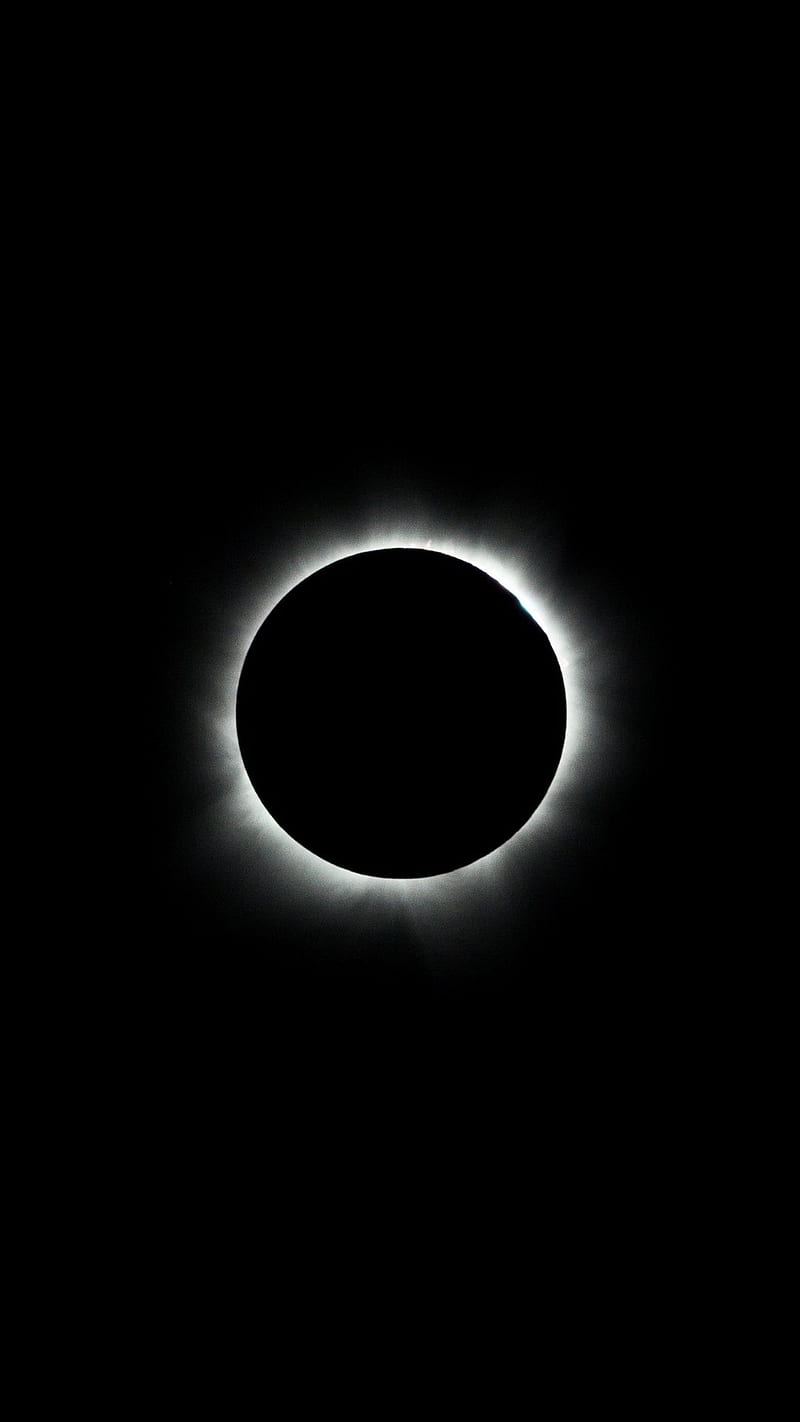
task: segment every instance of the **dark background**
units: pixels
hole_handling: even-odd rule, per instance
[[[544,274],[535,310],[515,295],[489,320],[468,288],[453,305],[443,303],[439,283],[428,273],[416,283],[413,306],[397,298],[389,273],[374,300],[333,313],[310,295],[301,340],[294,311],[263,322],[263,342],[242,345],[240,329],[207,328],[200,350],[180,343],[147,426],[153,472],[146,484],[149,526],[140,552],[147,618],[145,677],[151,754],[146,763],[150,869],[143,884],[148,920],[168,963],[219,961],[222,950],[243,955],[264,996],[335,991],[356,1011],[376,993],[387,1005],[395,992],[416,1000],[493,992],[515,1007],[542,971],[626,996],[630,981],[662,971],[678,899],[682,898],[680,751],[681,653],[676,614],[684,492],[677,474],[672,344],[662,335],[646,342],[633,336],[623,310],[598,318],[574,283],[568,321]],[[420,490],[431,508],[459,506],[467,522],[497,510],[523,527],[548,524],[560,540],[559,584],[597,600],[597,635],[617,689],[613,704],[629,740],[621,783],[596,792],[591,843],[572,882],[562,882],[542,901],[519,903],[513,922],[514,952],[468,981],[430,981],[413,950],[347,959],[324,939],[309,944],[305,931],[243,914],[233,884],[190,871],[180,845],[197,807],[182,729],[183,706],[209,642],[203,624],[215,599],[236,588],[236,565],[250,552],[253,527],[264,527],[270,540],[296,537],[306,514],[357,515],[370,495],[390,489],[394,470]]]
[[[71,574],[89,583],[85,619],[65,619],[54,595],[47,616],[68,625],[61,679],[42,696],[47,769],[62,768],[68,792],[59,801],[51,777],[35,862],[64,863],[64,898],[48,870],[22,930],[35,938],[45,908],[58,918],[43,947],[24,945],[32,991],[20,1075],[39,1075],[35,1111],[26,1112],[31,1140],[47,1149],[33,1234],[68,1255],[61,1314],[75,1318],[75,1280],[94,1294],[110,1332],[126,1331],[113,1306],[129,1299],[137,1375],[139,1340],[159,1326],[162,1352],[205,1383],[197,1341],[215,1350],[227,1325],[269,1371],[286,1338],[299,1354],[296,1379],[334,1375],[318,1358],[312,1320],[357,1320],[340,1352],[352,1375],[368,1375],[363,1355],[398,1337],[402,1357],[385,1363],[383,1394],[426,1347],[456,1334],[452,1374],[487,1371],[494,1412],[498,1386],[512,1354],[531,1391],[544,1316],[565,1358],[558,1386],[578,1375],[619,1386],[639,1360],[650,1392],[675,1375],[675,1357],[707,1352],[714,1282],[732,1280],[739,1262],[728,1181],[709,1169],[722,1115],[737,1128],[742,1092],[715,1026],[725,1016],[730,934],[698,906],[688,844],[703,839],[706,885],[715,857],[708,763],[727,769],[715,723],[720,709],[717,629],[730,616],[730,587],[712,583],[713,617],[699,612],[686,581],[699,505],[724,508],[732,490],[718,431],[738,431],[718,350],[737,330],[735,259],[725,226],[707,220],[720,187],[730,181],[730,226],[738,223],[740,161],[754,149],[749,114],[730,143],[727,108],[707,76],[728,72],[731,87],[750,88],[720,31],[635,35],[628,18],[566,16],[566,34],[388,34],[331,21],[350,66],[304,14],[295,42],[211,30],[198,54],[198,25],[115,43],[87,35],[87,84],[67,66],[70,125],[48,114],[42,170],[31,164],[31,185],[52,194],[43,236],[37,236],[51,360],[64,401],[35,412],[54,434],[54,475],[72,512],[75,486],[84,491],[86,540],[100,559],[79,567],[78,542],[64,529]],[[559,584],[595,607],[619,694],[609,704],[627,751],[623,773],[593,794],[572,852],[544,893],[516,894],[480,958],[446,971],[417,951],[399,919],[370,950],[323,915],[312,933],[283,915],[254,921],[235,879],[209,857],[199,866],[188,849],[203,798],[185,714],[214,642],[208,621],[237,592],[237,562],[251,579],[254,528],[278,541],[328,509],[343,521],[408,470],[433,510],[459,502],[468,523],[497,509],[524,528],[546,521],[560,542]],[[55,692],[89,729],[85,760],[64,733]],[[395,1330],[385,1322],[384,1296],[412,1298]],[[728,1018],[730,1034],[746,1039],[747,1012]]]
[[[77,1187],[127,1245],[150,1316],[154,1294],[204,1297],[209,1279],[259,1252],[257,1295],[278,1253],[289,1262],[278,1312],[308,1308],[307,1276],[337,1314],[353,1236],[368,1246],[363,1300],[401,1273],[420,1217],[455,1290],[522,1258],[524,1292],[546,1253],[554,1269],[540,1302],[547,1313],[586,1298],[590,1335],[617,1287],[624,1341],[648,1332],[637,1303],[669,1278],[684,1303],[685,1221],[715,1208],[697,1175],[719,1114],[719,1070],[710,1033],[722,957],[698,917],[687,844],[704,812],[694,746],[707,748],[718,703],[710,669],[697,676],[711,641],[683,582],[714,451],[711,342],[718,249],[701,216],[718,145],[677,139],[683,100],[668,80],[648,109],[653,51],[639,56],[623,89],[585,52],[586,88],[569,37],[556,58],[541,44],[520,53],[519,69],[456,63],[464,88],[428,122],[407,82],[387,101],[396,123],[371,124],[372,105],[356,98],[348,125],[346,88],[309,106],[307,71],[278,85],[279,53],[252,80],[173,52],[162,82],[136,80],[122,123],[107,126],[102,103],[86,114],[98,155],[88,174],[94,220],[87,222],[73,162],[58,223],[71,229],[94,294],[91,319],[68,259],[71,302],[63,362],[73,362],[75,330],[92,351],[75,403],[83,445],[69,446],[74,465],[92,469],[90,538],[106,555],[90,594],[94,695],[85,700],[100,788],[86,807],[83,764],[74,769],[82,809],[76,918],[41,969],[69,1079],[48,1073],[48,1099],[64,1121],[63,1159],[81,1161],[80,1119],[100,1167]],[[278,546],[310,517],[345,522],[400,472],[436,507],[552,528],[560,544],[559,585],[597,608],[598,660],[613,668],[611,709],[626,748],[624,771],[591,797],[570,859],[543,891],[516,894],[479,958],[433,967],[398,918],[377,942],[320,914],[313,931],[244,903],[236,876],[188,850],[204,798],[196,742],[186,738],[187,712],[210,652],[209,617],[237,592],[239,562],[251,580],[254,528]],[[531,1330],[517,1315],[517,1347],[527,1350]],[[428,1273],[407,1280],[417,1298]],[[482,1319],[496,1293],[478,1299]]]
[[[147,440],[155,465],[143,488],[152,522],[141,548],[148,748],[143,774],[146,868],[139,857],[127,892],[134,936],[124,938],[126,1016],[133,1002],[144,1043],[143,1076],[170,1153],[191,1150],[209,1135],[249,1179],[260,1180],[274,1140],[310,1163],[311,1175],[282,1169],[315,1238],[333,1227],[316,1194],[337,1202],[356,1160],[367,1166],[351,1205],[366,1222],[388,1188],[414,1211],[426,1206],[425,1165],[438,1160],[457,1192],[491,1181],[493,1218],[481,1220],[481,1235],[502,1233],[502,1198],[526,1214],[525,1192],[536,1188],[541,1208],[567,1218],[572,1245],[612,1267],[607,1219],[635,1239],[657,1190],[673,1189],[666,1142],[674,1131],[702,1136],[705,1098],[696,1089],[711,971],[692,930],[693,886],[685,855],[687,796],[685,648],[679,584],[687,493],[676,456],[685,436],[675,391],[677,355],[655,302],[649,316],[634,299],[636,326],[653,323],[646,340],[619,311],[598,318],[570,268],[560,270],[570,316],[553,296],[547,254],[531,255],[528,271],[542,298],[525,303],[518,285],[486,315],[470,287],[445,304],[437,278],[419,279],[411,307],[394,292],[392,278],[336,313],[308,293],[301,340],[294,310],[258,319],[258,347],[215,336],[173,358]],[[374,938],[320,914],[313,929],[240,902],[237,879],[187,855],[184,839],[202,805],[182,736],[182,696],[206,650],[207,589],[236,585],[231,572],[257,524],[292,535],[307,510],[357,511],[374,470],[410,469],[433,507],[458,499],[467,518],[495,505],[532,523],[543,510],[561,542],[560,583],[596,597],[601,636],[613,629],[613,708],[624,720],[624,774],[589,798],[573,866],[545,890],[518,895],[479,958],[432,964],[399,918]],[[675,1240],[675,1221],[660,1225],[663,1247]],[[483,297],[497,267],[483,271]]]
[[[224,165],[208,149],[199,168],[162,157],[149,189],[159,200],[139,213],[130,236],[123,318],[130,336],[120,394],[128,418],[121,459],[132,489],[132,570],[144,707],[141,845],[127,895],[155,976],[168,994],[188,990],[236,1004],[244,980],[246,1001],[332,999],[359,1023],[380,1005],[478,1002],[493,994],[501,1013],[522,1011],[545,990],[618,1011],[644,973],[651,999],[674,964],[676,905],[683,900],[681,769],[681,561],[691,537],[695,357],[684,328],[689,278],[654,173],[634,142],[626,164],[605,163],[563,139],[567,162],[525,166],[519,153],[478,181],[468,164],[444,199],[433,162],[398,183],[381,177],[384,149],[347,176],[340,165],[322,162],[319,176],[298,165],[270,192],[229,149]],[[286,922],[256,921],[236,899],[236,882],[191,868],[183,845],[197,808],[182,711],[209,643],[203,625],[210,602],[236,590],[236,561],[247,557],[256,527],[292,539],[306,516],[347,518],[398,475],[419,489],[429,508],[460,506],[467,522],[498,510],[521,527],[548,524],[559,538],[559,583],[597,601],[601,639],[614,626],[613,661],[630,748],[624,782],[598,794],[591,843],[571,881],[516,907],[495,967],[433,980],[398,924],[398,951],[350,955]]]
[[[222,1071],[234,1098],[259,1081],[272,1102],[294,1099],[304,1072],[316,1091],[352,1064],[351,1084],[427,1079],[426,1062],[448,1063],[440,1090],[465,1107],[457,1076],[519,1104],[545,1078],[558,1096],[570,1081],[621,1080],[639,1094],[684,1068],[673,1036],[692,1032],[699,971],[686,926],[693,898],[684,853],[688,787],[686,710],[697,711],[698,690],[687,691],[687,600],[682,582],[708,450],[697,415],[707,397],[706,308],[695,301],[707,254],[692,216],[703,185],[685,160],[667,107],[640,123],[645,82],[624,101],[588,93],[581,108],[518,77],[491,126],[474,93],[455,118],[407,125],[408,96],[391,123],[371,128],[363,108],[329,129],[317,108],[313,121],[246,86],[225,110],[210,98],[165,117],[140,104],[115,140],[102,193],[102,237],[93,248],[103,299],[96,333],[98,382],[89,393],[112,496],[104,535],[114,561],[105,648],[124,652],[104,728],[110,766],[122,764],[128,805],[121,825],[113,773],[107,786],[101,850],[114,866],[104,883],[102,934],[120,949],[108,970],[119,1022],[141,1024],[149,1080],[187,1061],[203,1083]],[[459,505],[467,523],[493,517],[552,529],[560,544],[559,587],[577,589],[585,609],[596,598],[601,642],[612,628],[613,712],[624,720],[625,775],[594,797],[573,870],[510,906],[481,960],[434,972],[398,920],[371,952],[359,930],[256,916],[218,864],[193,862],[186,848],[199,811],[197,746],[185,740],[185,711],[209,650],[207,618],[236,587],[240,559],[250,580],[254,528],[278,546],[309,519],[348,522],[401,471],[432,510]],[[129,636],[115,631],[124,610]]]
[[[165,38],[165,68],[149,66],[149,84],[110,132],[90,255],[101,296],[96,332],[98,380],[90,395],[113,495],[110,619],[129,613],[124,663],[115,692],[133,789],[108,923],[129,922],[151,973],[167,994],[195,978],[200,994],[238,1001],[240,978],[219,964],[239,963],[250,1002],[337,996],[359,1021],[373,1002],[498,999],[502,1016],[536,997],[541,972],[568,999],[574,981],[616,1003],[641,971],[655,984],[673,961],[688,888],[683,861],[688,706],[689,600],[681,584],[708,462],[708,430],[699,417],[709,404],[710,250],[701,218],[712,154],[691,136],[691,117],[658,73],[655,53],[617,85],[585,46],[537,37],[530,52],[478,70],[449,60],[444,89],[434,82],[445,55],[430,34],[430,66],[415,55],[413,97],[389,57],[354,89],[320,82],[321,50],[306,74],[214,69],[214,84]],[[237,563],[250,581],[254,529],[275,547],[308,522],[348,523],[399,477],[419,491],[428,510],[462,508],[465,524],[493,518],[552,530],[559,543],[559,585],[598,605],[599,659],[611,664],[628,756],[624,778],[598,795],[575,875],[507,915],[496,969],[432,981],[398,925],[399,953],[343,955],[286,922],[255,922],[224,875],[191,870],[185,844],[199,807],[184,714],[211,646],[206,621],[237,589]],[[117,735],[112,713],[105,720],[111,747]]]

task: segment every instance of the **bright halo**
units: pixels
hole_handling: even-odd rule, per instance
[[[321,512],[315,527],[308,519],[276,549],[275,532],[263,535],[263,558],[255,537],[251,559],[237,573],[236,591],[212,628],[213,646],[192,727],[214,805],[195,827],[194,852],[253,906],[262,903],[266,921],[281,917],[295,925],[340,924],[359,938],[377,936],[400,921],[433,954],[485,950],[485,936],[512,914],[518,896],[547,892],[548,883],[567,874],[605,778],[621,768],[622,746],[608,710],[616,689],[613,647],[597,625],[597,611],[559,581],[557,541],[549,528],[520,527],[512,514],[488,528],[420,509],[416,499],[411,510],[354,518],[334,533]],[[332,865],[292,839],[271,816],[254,791],[241,758],[235,724],[236,691],[243,662],[256,633],[277,603],[301,581],[333,562],[360,553],[394,548],[425,549],[454,556],[482,570],[511,592],[545,632],[556,655],[565,684],[567,707],[566,737],[558,769],[542,803],[513,838],[470,865],[442,875],[407,880],[375,878]]]

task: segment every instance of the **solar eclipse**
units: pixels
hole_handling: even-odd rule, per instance
[[[221,931],[263,943],[265,949],[292,941],[331,957],[331,963],[391,956],[390,944],[413,944],[426,963],[449,967],[503,960],[503,943],[518,939],[520,914],[552,915],[598,847],[610,798],[637,764],[625,736],[630,723],[626,623],[611,620],[612,606],[590,580],[574,577],[570,551],[558,519],[529,499],[512,500],[499,488],[480,510],[442,491],[434,498],[410,472],[370,473],[370,489],[351,497],[345,483],[337,495],[288,496],[280,516],[238,524],[235,538],[187,589],[180,636],[176,633],[168,704],[172,707],[173,783],[182,797],[179,837],[174,836],[176,879],[182,896],[177,913],[194,914],[200,936]],[[316,575],[360,561],[361,555],[413,553],[461,570],[459,587],[474,579],[497,587],[500,603],[515,608],[523,626],[539,627],[563,683],[565,725],[550,784],[540,782],[541,800],[520,770],[536,755],[529,689],[516,671],[518,695],[491,681],[473,643],[461,665],[448,728],[445,701],[440,696],[436,718],[421,689],[431,674],[444,685],[445,637],[425,636],[425,656],[401,653],[386,620],[347,650],[342,621],[326,652],[329,681],[323,696],[305,668],[306,691],[312,690],[295,725],[286,713],[292,697],[293,657],[283,658],[281,678],[270,678],[275,707],[262,703],[264,733],[259,751],[265,771],[273,757],[282,805],[261,779],[250,749],[242,748],[240,687],[251,650],[267,648],[267,630],[283,601],[289,609]],[[384,832],[396,827],[396,838],[412,817],[419,841],[435,839],[428,825],[431,808],[445,820],[441,843],[449,858],[427,856],[420,865],[386,857],[377,863],[344,849],[334,836],[337,818],[349,821],[350,851],[369,841],[368,791],[384,816]],[[329,821],[327,838],[315,835],[312,773],[324,767],[334,794],[320,800]],[[510,799],[521,791],[514,815],[505,821],[486,795],[494,782]],[[475,734],[479,702],[492,713],[492,735]],[[491,755],[505,757],[506,774],[493,778]],[[342,707],[343,694],[359,720],[348,727]],[[280,735],[284,725],[286,765],[280,763]],[[470,644],[466,611],[460,645]],[[453,833],[462,810],[464,835]]]
[[[390,879],[414,879],[449,873],[486,856],[515,835],[541,803],[555,775],[564,743],[567,711],[563,678],[547,636],[513,594],[484,572],[462,559],[425,549],[395,548],[358,554],[331,563],[295,586],[268,615],[248,650],[238,684],[236,714],[238,740],[249,779],[266,809],[293,840],[328,862],[359,874]]]

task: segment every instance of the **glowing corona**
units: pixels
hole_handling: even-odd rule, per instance
[[[391,520],[382,513],[331,532],[331,520],[301,530],[293,553],[290,536],[277,554],[270,545],[260,566],[257,552],[242,579],[238,602],[224,617],[208,682],[201,690],[194,730],[215,791],[213,810],[197,829],[199,851],[210,859],[209,844],[216,836],[248,897],[304,921],[360,919],[363,928],[379,931],[390,920],[412,925],[421,939],[442,949],[479,936],[491,917],[494,923],[519,887],[529,893],[538,876],[559,872],[570,852],[569,840],[603,778],[618,758],[613,728],[603,709],[602,682],[608,680],[609,654],[597,645],[597,629],[576,597],[558,583],[557,550],[548,532],[516,526],[513,515],[485,530],[415,508]],[[235,697],[241,668],[251,642],[273,607],[299,582],[326,565],[357,553],[398,547],[436,550],[473,564],[508,589],[545,632],[560,664],[567,696],[567,734],[559,767],[544,801],[513,838],[477,862],[447,874],[413,880],[375,879],[329,864],[290,838],[269,814],[251,786],[240,755],[235,726]]]

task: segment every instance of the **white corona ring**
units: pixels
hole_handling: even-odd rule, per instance
[[[375,508],[338,520],[322,509],[316,517],[253,533],[245,562],[230,570],[229,587],[207,625],[213,645],[199,677],[190,733],[211,806],[194,828],[192,854],[247,906],[248,922],[280,923],[338,926],[379,945],[389,926],[402,925],[432,958],[489,952],[520,899],[548,893],[548,884],[568,874],[585,826],[591,822],[607,776],[618,773],[624,757],[611,710],[620,678],[613,640],[603,626],[602,607],[590,606],[559,576],[558,532],[529,518],[519,519],[513,510],[474,522],[441,504],[426,509],[423,495],[385,491]],[[242,666],[252,640],[275,605],[300,582],[323,567],[354,554],[393,548],[425,549],[448,554],[474,565],[510,591],[546,633],[561,668],[567,699],[566,738],[558,770],[546,796],[530,819],[509,841],[475,863],[446,874],[408,880],[371,878],[327,863],[289,837],[272,818],[253,789],[242,762],[235,726],[236,691]],[[394,769],[389,762],[382,770],[389,790]]]

